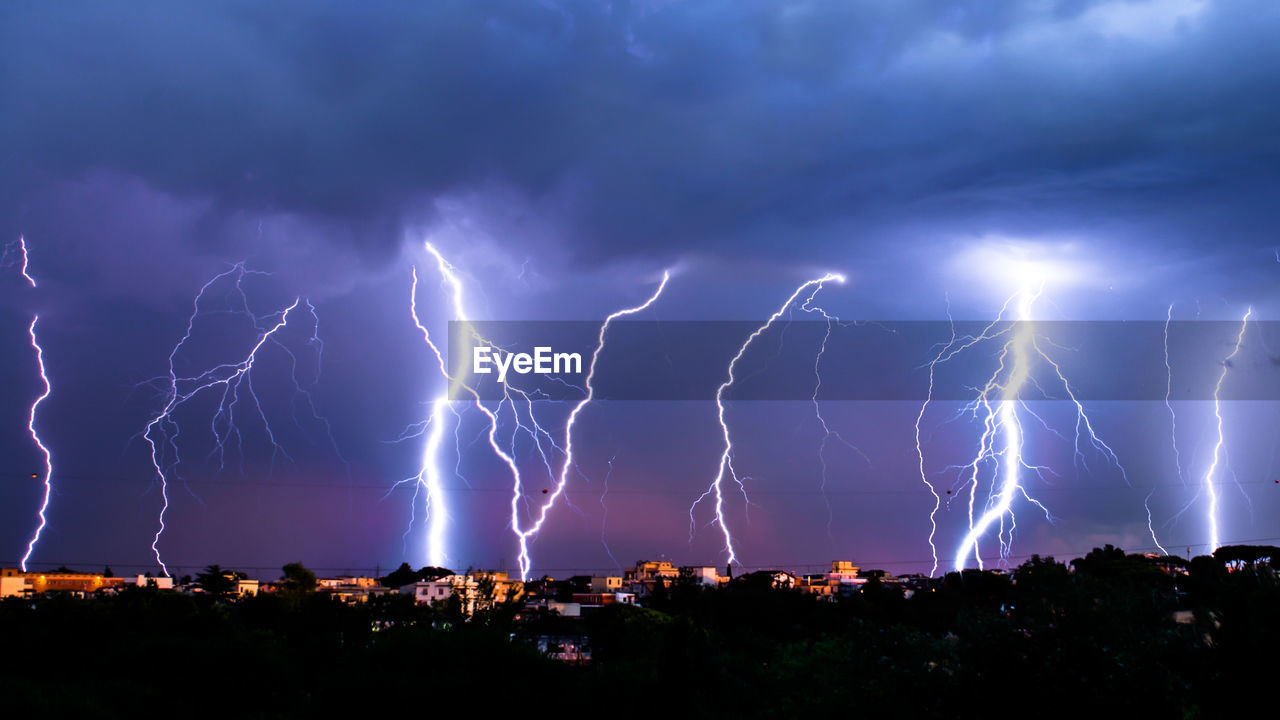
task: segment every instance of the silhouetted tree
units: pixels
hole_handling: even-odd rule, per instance
[[[1056,562],[1053,558],[1034,555],[1015,570],[1013,594],[1015,607],[1022,621],[1042,627],[1050,626],[1059,620],[1068,605],[1074,603],[1074,590],[1073,579],[1066,565]]]
[[[446,568],[434,566],[424,566],[417,571],[418,579],[424,581],[432,581],[451,576],[455,574],[452,570]]]
[[[1270,563],[1280,557],[1280,548],[1266,545],[1230,545],[1220,547],[1213,552],[1213,557],[1233,568],[1238,568],[1248,565],[1254,565],[1263,561]]]
[[[316,574],[299,562],[292,562],[283,566],[282,570],[283,574],[281,579],[282,589],[292,593],[305,593],[314,591],[318,584]]]
[[[656,577],[653,587],[649,595],[648,602],[655,607],[661,607],[666,603],[669,597],[664,579],[661,577]]]
[[[386,587],[392,588],[396,588],[414,583],[419,579],[418,573],[413,570],[407,562],[402,562],[398,568],[387,575],[378,579],[380,584]]]
[[[446,568],[431,566],[424,566],[415,572],[407,562],[403,562],[396,570],[383,577],[377,579],[384,587],[395,588],[411,584],[420,581],[431,581],[454,575],[453,571]]]
[[[1131,554],[1127,555],[1120,549],[1109,544],[1101,548],[1095,548],[1084,557],[1072,561],[1072,567],[1080,574],[1130,592],[1172,590],[1174,582],[1155,561],[1142,555]]]
[[[236,584],[233,573],[222,569],[218,564],[208,566],[203,572],[197,574],[197,582],[204,592],[216,598],[224,597],[233,592]]]

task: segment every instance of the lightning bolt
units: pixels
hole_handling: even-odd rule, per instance
[[[45,368],[43,349],[38,340],[36,331],[39,316],[34,314],[28,330],[30,345],[35,352],[39,376],[44,386],[44,390],[33,403],[30,408],[28,426],[29,435],[44,456],[43,495],[38,512],[38,523],[19,565],[24,573],[27,569],[27,563],[32,555],[47,524],[47,512],[52,490],[52,455],[50,450],[41,439],[36,428],[37,409],[51,393],[51,384]],[[21,275],[32,289],[38,285],[29,272],[29,255],[24,236],[20,236],[18,240],[7,243],[0,254],[0,267],[10,267],[16,264]]]
[[[822,413],[818,397],[820,393],[823,381],[821,366],[834,326],[840,323],[839,318],[828,313],[821,307],[815,304],[815,299],[822,286],[816,286],[799,308],[804,312],[821,316],[825,323],[824,333],[814,360],[813,366],[815,382],[811,400],[814,416],[824,434],[819,445],[818,456],[821,468],[820,477],[820,490],[828,516],[827,528],[830,535],[833,520],[831,508],[826,492],[829,468],[826,459],[827,446],[833,439],[858,454],[866,462],[870,465],[870,460],[862,450],[847,440],[837,431],[831,428]]]
[[[39,406],[51,393],[51,386],[45,367],[42,348],[37,339],[36,329],[39,317],[35,316],[30,324],[29,331],[31,347],[35,350],[39,374],[44,386],[42,394],[35,400],[30,409],[28,428],[32,440],[44,455],[43,498],[38,512],[39,522],[28,544],[20,565],[23,572],[27,572],[27,563],[33,552],[47,523],[46,514],[50,499],[52,486],[52,456],[48,447],[43,443],[36,429],[36,417]]]
[[[1219,548],[1218,497],[1215,478],[1224,450],[1225,439],[1220,397],[1222,387],[1231,366],[1231,362],[1240,351],[1252,312],[1251,306],[1243,317],[1233,350],[1224,360],[1214,391],[1214,411],[1217,435],[1212,456],[1212,461],[1204,476],[1203,485],[1208,497],[1207,519],[1209,526],[1209,553]]]
[[[1006,300],[995,320],[975,336],[958,337],[952,324],[952,338],[929,363],[929,392],[917,418],[916,433],[921,478],[935,496],[935,507],[930,516],[934,529],[929,541],[936,559],[936,515],[941,499],[925,470],[919,428],[932,397],[936,368],[969,348],[999,338],[1003,339],[996,369],[977,392],[977,396],[960,412],[982,422],[977,454],[965,465],[950,467],[961,470],[962,488],[968,487],[968,531],[957,548],[953,563],[956,570],[963,570],[971,556],[982,567],[979,542],[994,525],[996,529],[1002,561],[1009,554],[1016,525],[1013,503],[1020,497],[1040,509],[1050,521],[1054,520],[1046,507],[1031,495],[1021,480],[1024,470],[1042,478],[1051,468],[1031,464],[1024,458],[1025,436],[1022,412],[1054,432],[1020,397],[1026,387],[1041,388],[1032,374],[1033,361],[1044,361],[1075,410],[1074,461],[1084,465],[1083,438],[1128,480],[1115,452],[1096,433],[1089,418],[1058,363],[1041,346],[1043,339],[1035,333],[1031,308],[1043,292],[1043,283],[1028,284]],[[988,469],[991,473],[991,492],[979,509],[978,494]],[[1006,323],[1004,318],[1012,313],[1014,322]]]
[[[326,417],[321,415],[310,392],[303,388],[312,387],[318,382],[322,371],[323,357],[325,344],[320,335],[318,311],[308,298],[303,298],[302,302],[313,321],[311,335],[306,341],[306,345],[315,350],[315,372],[310,384],[304,384],[298,375],[298,359],[295,353],[275,336],[271,338],[272,342],[289,356],[291,364],[291,376],[296,392],[296,398],[301,398],[310,414],[322,427],[330,448],[346,470],[349,478],[350,474],[350,465],[343,455],[333,434],[331,425]],[[305,433],[306,429],[301,426],[296,413],[293,418],[296,426]]]
[[[1185,478],[1181,462],[1180,451],[1177,438],[1177,428],[1176,413],[1171,403],[1172,391],[1172,370],[1169,346],[1169,335],[1172,318],[1172,312],[1174,305],[1170,304],[1167,309],[1166,320],[1163,330],[1163,360],[1166,371],[1166,392],[1164,403],[1170,419],[1170,437],[1175,463],[1176,473],[1179,481],[1185,483]],[[1143,500],[1147,515],[1148,529],[1154,540],[1157,536],[1150,506],[1150,499],[1155,493],[1154,487]],[[1156,544],[1162,553],[1168,554],[1167,550],[1156,539]],[[1174,516],[1179,517],[1185,508]]]
[[[968,508],[970,529],[958,548],[954,563],[957,570],[962,570],[971,552],[981,568],[982,562],[978,549],[978,541],[995,521],[1001,522],[999,538],[1002,556],[1006,553],[1004,516],[1010,514],[1010,536],[1017,521],[1012,518],[1011,507],[1015,496],[1021,492],[1030,502],[1039,504],[1026,493],[1019,481],[1023,460],[1023,430],[1017,414],[1018,396],[1029,377],[1029,352],[1034,341],[1030,323],[1030,309],[1040,290],[1025,289],[1015,296],[1018,306],[1017,322],[1001,352],[997,369],[989,379],[970,408],[976,414],[980,408],[985,414],[978,453],[969,465],[971,490]],[[993,498],[975,523],[974,512],[981,464],[988,461],[995,464],[997,473],[1003,473]],[[1008,376],[1003,385],[998,381],[1012,352],[1013,356]],[[1004,447],[1002,451],[995,450],[996,436],[1002,432]],[[993,405],[992,395],[998,392],[1002,398]],[[1004,458],[1003,467],[1000,462],[1002,454]]]
[[[767,321],[748,336],[729,363],[726,380],[718,387],[716,393],[717,415],[722,434],[724,448],[720,456],[717,472],[707,489],[694,501],[689,510],[690,522],[690,543],[696,531],[695,509],[708,497],[714,497],[714,522],[720,529],[728,562],[732,564],[738,562],[732,536],[724,516],[723,507],[724,492],[723,485],[726,475],[737,485],[740,491],[746,498],[746,488],[733,465],[733,445],[726,417],[726,410],[723,399],[724,392],[735,383],[735,368],[753,342],[771,328],[806,290],[814,288],[809,300],[828,282],[844,283],[844,275],[828,273],[819,278],[808,281],[799,286]]]
[[[921,436],[921,425],[926,411],[932,400],[934,390],[936,366],[942,361],[945,354],[955,345],[957,338],[954,322],[948,309],[948,315],[951,331],[951,337],[945,345],[941,346],[937,355],[928,364],[928,384],[926,397],[917,416],[914,426],[920,478],[923,484],[927,486],[935,501],[929,517],[931,528],[928,538],[932,559],[931,577],[936,574],[939,562],[936,542],[937,526],[936,516],[941,507],[942,497],[935,486],[928,478],[925,467],[925,461]]]
[[[431,417],[426,424],[427,438],[419,473],[409,480],[415,484],[415,503],[419,493],[425,492],[428,518],[427,555],[432,564],[443,564],[448,555],[445,550],[447,517],[439,455],[443,445],[444,411],[451,407],[450,399],[455,393],[464,391],[471,396],[474,405],[488,420],[487,438],[490,448],[511,473],[513,484],[510,522],[519,546],[518,561],[522,579],[527,579],[532,562],[528,547],[529,541],[541,530],[552,507],[564,493],[570,468],[576,467],[573,458],[572,434],[578,415],[594,397],[592,382],[599,357],[603,351],[609,325],[616,319],[641,312],[655,303],[669,279],[669,272],[665,272],[657,290],[641,305],[618,311],[607,317],[599,332],[586,379],[583,397],[570,412],[564,429],[565,445],[561,448],[538,422],[533,412],[533,397],[503,381],[504,398],[493,411],[485,406],[476,390],[467,383],[465,375],[450,376],[444,357],[417,313],[417,273],[414,269],[410,313],[434,357],[441,376],[449,386],[449,391],[433,400]],[[527,529],[522,528],[521,503],[524,498],[524,481],[516,458],[514,433],[510,445],[504,446],[497,436],[503,407],[509,407],[518,432],[522,431],[531,436],[545,467],[555,483],[555,489],[537,511],[537,517]],[[464,304],[463,283],[456,270],[430,242],[424,245],[434,259],[449,293],[455,321],[471,323]],[[559,452],[563,459],[558,475],[553,471],[551,454]],[[516,397],[523,401],[529,425],[522,423]],[[493,346],[491,342],[475,336],[482,342]]]
[[[24,236],[20,236],[18,240],[6,243],[0,256],[0,267],[10,267],[17,263],[20,274],[32,289],[38,286],[36,281],[29,273],[29,256]]]
[[[526,530],[520,530],[513,500],[513,518],[514,529],[518,537],[520,549],[519,560],[522,579],[526,579],[531,565],[531,559],[528,552],[528,541],[542,529],[549,511],[566,489],[569,470],[573,463],[573,429],[579,415],[595,396],[592,383],[599,358],[604,349],[608,330],[614,320],[639,313],[647,309],[655,303],[665,288],[670,278],[670,271],[664,271],[662,279],[657,288],[644,302],[639,305],[614,312],[605,319],[600,328],[585,382],[586,393],[572,409],[565,423],[563,459],[554,490],[539,509],[537,520]]]
[[[426,552],[428,564],[442,567],[447,561],[448,555],[446,551],[447,509],[441,481],[442,475],[438,464],[446,419],[445,412],[453,412],[447,391],[432,401],[430,414],[425,428],[426,438],[420,470],[412,480],[415,488],[411,509],[415,507],[420,493],[426,492],[425,505],[427,517]],[[440,372],[447,385],[452,385],[456,382],[448,373],[444,357],[431,338],[430,333],[419,317],[417,308],[418,277],[416,267],[412,271],[412,280],[410,310],[411,317],[437,361]],[[446,278],[453,277],[447,266],[428,242],[427,247],[436,257]],[[455,312],[460,316],[460,292],[454,295]],[[415,519],[411,513],[410,529]]]
[[[471,396],[475,406],[488,420],[487,440],[494,454],[509,468],[519,495],[522,484],[519,468],[513,454],[504,449],[498,441],[499,417],[483,404],[477,391],[466,382],[466,375],[450,376],[445,358],[419,315],[417,299],[418,278],[415,267],[412,272],[410,315],[435,359],[441,376],[446,382],[446,390],[432,401],[432,410],[425,427],[426,441],[419,471],[414,477],[398,482],[392,489],[411,481],[415,487],[413,501],[415,505],[420,494],[425,493],[425,511],[427,516],[426,553],[429,563],[440,567],[448,561],[447,542],[448,514],[440,462],[446,412],[454,412],[450,398],[463,390]],[[427,242],[424,247],[434,258],[443,283],[448,290],[455,320],[469,326],[470,320],[464,304],[463,283],[456,270],[431,243]],[[504,402],[498,406],[500,412],[508,396],[504,396]],[[513,499],[513,514],[518,502]],[[415,520],[411,514],[410,529]]]
[[[21,250],[21,256],[22,260],[20,268],[20,273],[25,278],[32,288],[38,287],[36,281],[28,272],[29,260],[29,254],[25,242],[25,238],[20,236],[19,243]]]
[[[608,544],[606,537],[606,533],[608,513],[608,507],[606,503],[606,499],[609,488],[608,484],[613,472],[616,456],[609,458],[608,465],[608,469],[602,481],[603,489],[600,499],[600,504],[602,511],[601,526],[601,542],[606,552],[616,567],[621,568],[620,564],[617,560]]]
[[[18,240],[6,242],[3,251],[0,251],[0,268],[13,268],[14,264],[18,266],[18,272],[30,287],[36,287],[36,278],[31,277],[31,273],[27,272],[29,261],[27,253],[27,238],[18,235]]]
[[[1174,454],[1177,475],[1180,481],[1184,479],[1177,439],[1177,433],[1176,414],[1171,404],[1172,386],[1172,372],[1169,349],[1169,332],[1172,316],[1173,304],[1169,305],[1167,313],[1166,322],[1164,326],[1163,341],[1164,361],[1166,369],[1166,390],[1165,403],[1171,422],[1171,442]]]
[[[296,356],[281,343],[278,333],[288,325],[291,315],[303,305],[315,316],[314,306],[299,296],[282,309],[260,316],[250,310],[247,295],[242,283],[247,276],[267,274],[248,270],[242,261],[204,283],[195,297],[185,333],[168,355],[168,374],[158,380],[164,405],[145,426],[140,435],[149,447],[153,473],[160,486],[162,506],[158,516],[158,526],[151,547],[157,562],[165,574],[170,574],[160,552],[160,543],[166,528],[166,517],[171,505],[169,490],[171,480],[181,479],[178,470],[183,461],[177,444],[182,429],[173,415],[179,408],[206,391],[219,392],[218,406],[209,423],[220,468],[224,470],[226,445],[235,438],[243,470],[243,438],[236,419],[236,410],[241,401],[242,389],[272,446],[272,469],[278,457],[291,458],[278,441],[253,387],[252,373],[260,351],[269,343],[285,350],[294,361],[295,392],[306,396],[309,408],[315,409],[309,395],[296,381]],[[233,288],[238,307],[228,312],[249,318],[257,337],[242,360],[215,364],[192,375],[180,374],[177,368],[179,354],[192,339],[197,319],[204,314],[201,305],[210,289],[228,279],[234,279]],[[314,333],[308,344],[318,348],[318,337]]]

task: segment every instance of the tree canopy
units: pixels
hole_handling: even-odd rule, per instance
[[[284,591],[295,593],[304,593],[314,591],[318,584],[316,574],[307,568],[300,562],[292,562],[283,566],[282,571],[281,586]]]

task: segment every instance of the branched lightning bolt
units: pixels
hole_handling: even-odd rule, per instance
[[[298,359],[296,354],[278,338],[273,336],[272,342],[289,356],[291,364],[291,376],[296,392],[295,398],[301,398],[311,417],[318,422],[323,429],[330,448],[350,476],[350,465],[343,455],[333,434],[332,427],[327,418],[319,413],[310,390],[318,381],[322,370],[324,342],[320,337],[319,320],[318,312],[309,299],[303,297],[302,302],[313,321],[311,334],[306,342],[307,346],[314,349],[316,358],[315,373],[310,383],[304,383],[298,376]],[[305,433],[306,429],[301,426],[296,413],[293,418],[296,426]]]
[[[18,240],[6,243],[0,255],[0,267],[6,268],[17,264],[20,274],[32,288],[38,287],[36,281],[29,273],[29,256],[24,236],[20,236]]]
[[[1184,475],[1181,463],[1180,454],[1177,438],[1176,414],[1171,403],[1172,387],[1172,370],[1169,351],[1169,332],[1172,316],[1173,304],[1168,307],[1166,322],[1164,326],[1163,341],[1164,361],[1166,369],[1166,390],[1165,403],[1171,422],[1171,442],[1173,450],[1177,475],[1180,481],[1184,481]]]
[[[1171,402],[1172,392],[1172,369],[1169,345],[1169,335],[1172,318],[1172,312],[1174,305],[1170,304],[1167,309],[1166,320],[1163,330],[1163,360],[1166,371],[1166,392],[1164,403],[1170,419],[1170,436],[1177,477],[1179,481],[1185,484],[1185,478],[1182,467],[1178,442],[1176,414]],[[1167,551],[1158,541],[1150,504],[1150,500],[1156,491],[1154,487],[1144,499],[1149,532],[1161,552],[1167,555]],[[1181,515],[1182,510],[1174,516]]]
[[[420,494],[425,493],[424,505],[427,519],[426,552],[428,564],[442,567],[448,560],[447,543],[448,509],[442,480],[444,475],[440,465],[447,412],[457,415],[450,398],[461,390],[471,395],[475,405],[488,419],[487,439],[492,450],[512,473],[518,491],[521,486],[520,472],[513,453],[507,451],[498,443],[497,434],[499,423],[498,415],[506,401],[506,396],[496,412],[484,406],[478,393],[467,383],[465,374],[450,376],[445,358],[418,314],[417,303],[418,276],[414,267],[412,274],[410,314],[436,361],[441,376],[447,387],[432,403],[431,415],[425,425],[426,439],[419,471],[414,477],[398,482],[395,487],[413,481],[415,488],[413,501],[415,505]],[[425,247],[435,260],[444,285],[448,290],[455,320],[464,323],[470,323],[464,304],[462,281],[455,270],[429,241]],[[411,513],[410,530],[415,519]]]
[[[1000,522],[999,540],[1002,556],[1008,551],[1005,536],[1005,514],[1010,516],[1010,536],[1017,525],[1010,508],[1018,493],[1035,503],[1019,482],[1020,471],[1024,465],[1022,427],[1017,414],[1018,394],[1029,379],[1029,353],[1035,337],[1031,334],[1030,307],[1041,291],[1025,289],[1017,295],[1018,315],[1014,328],[1000,355],[998,367],[981,390],[978,397],[969,407],[974,416],[981,410],[984,414],[978,453],[968,466],[971,488],[968,507],[969,517],[969,531],[957,550],[955,564],[956,570],[963,570],[969,555],[973,555],[981,568],[982,562],[977,543],[993,523]],[[997,478],[993,480],[993,496],[975,523],[974,516],[980,469],[987,461],[994,465]],[[999,379],[1010,359],[1009,354],[1013,354],[1007,378],[1002,385]],[[1003,450],[996,450],[996,435],[1003,432]],[[1001,397],[993,403],[992,395],[998,392]]]
[[[419,473],[411,480],[416,484],[411,507],[410,530],[414,521],[414,510],[420,493],[425,492],[426,496],[424,501],[427,515],[426,553],[428,564],[434,566],[444,566],[448,556],[445,549],[447,517],[447,509],[441,483],[442,474],[438,464],[443,437],[446,412],[452,412],[447,390],[432,401],[430,416],[425,425],[426,439]],[[437,361],[442,376],[449,385],[455,381],[449,376],[444,358],[432,340],[429,331],[422,322],[417,311],[417,299],[418,279],[416,268],[413,267],[410,309],[411,317]]]
[[[162,408],[147,424],[140,435],[149,447],[153,472],[160,485],[162,505],[158,518],[158,527],[151,546],[157,562],[166,576],[169,572],[159,549],[160,541],[166,529],[165,520],[170,507],[169,484],[172,479],[182,479],[177,473],[182,460],[177,442],[182,430],[173,415],[181,406],[207,390],[221,391],[218,407],[210,422],[220,469],[224,468],[226,443],[234,437],[239,446],[243,438],[236,423],[236,407],[241,401],[240,393],[243,388],[272,446],[272,467],[279,455],[289,459],[289,455],[278,442],[253,388],[252,373],[259,351],[269,342],[284,348],[276,334],[287,326],[291,314],[305,301],[299,297],[283,309],[259,317],[249,310],[247,295],[241,283],[246,276],[266,274],[246,269],[244,263],[237,263],[230,269],[215,276],[202,286],[194,300],[185,333],[168,355],[168,374],[159,379],[163,402]],[[251,319],[257,333],[256,341],[242,360],[216,364],[193,375],[179,374],[176,360],[195,332],[196,321],[202,313],[201,302],[213,286],[229,278],[234,278],[234,287],[240,306],[234,311]],[[306,396],[314,415],[314,404],[310,404],[310,396],[299,385],[297,391]],[[306,306],[314,314],[314,307],[307,301]]]
[[[432,401],[431,415],[424,425],[426,439],[419,471],[415,476],[399,482],[393,488],[409,482],[415,485],[413,502],[415,506],[420,495],[425,494],[424,504],[427,518],[426,553],[430,565],[441,566],[448,562],[447,542],[448,508],[442,481],[444,474],[440,466],[447,411],[457,416],[450,398],[463,391],[470,395],[476,408],[488,419],[487,439],[492,450],[511,472],[519,494],[522,483],[519,468],[512,451],[505,450],[498,442],[499,416],[504,405],[511,401],[512,412],[516,417],[517,431],[528,428],[522,424],[509,387],[496,411],[484,406],[477,391],[467,383],[465,374],[450,376],[445,358],[418,314],[417,303],[418,276],[415,268],[412,274],[410,315],[435,359],[439,371],[447,386],[446,390]],[[463,284],[455,269],[430,242],[424,246],[434,258],[449,295],[455,320],[464,323],[470,322],[464,303]],[[530,405],[529,416],[534,427],[531,432],[541,448],[539,437],[545,433],[533,418]],[[416,518],[411,513],[410,526],[405,535],[410,531]],[[518,506],[517,500],[513,500],[513,514]],[[532,403],[526,394],[521,393],[525,400]],[[456,445],[460,447],[460,440],[455,437]]]
[[[821,288],[819,284],[808,296],[800,307],[802,311],[819,315],[825,320],[825,330],[814,360],[814,370],[815,382],[811,399],[814,415],[824,433],[819,446],[818,455],[821,468],[820,477],[820,490],[827,513],[827,527],[830,534],[833,519],[830,503],[826,493],[826,488],[828,477],[828,465],[826,459],[826,452],[829,442],[834,439],[856,453],[869,464],[869,459],[863,451],[830,427],[822,413],[818,397],[820,393],[823,381],[821,366],[834,326],[840,322],[839,318],[828,313],[814,302],[817,294]]]
[[[601,528],[601,542],[610,558],[616,567],[621,568],[621,566],[614,555],[607,541],[606,536],[608,513],[608,507],[606,503],[606,498],[609,488],[608,484],[614,468],[614,462],[616,456],[609,458],[608,465],[608,469],[602,481],[603,490],[600,499],[600,505],[602,509]]]
[[[539,509],[538,517],[526,531],[520,529],[513,499],[513,528],[517,535],[520,547],[519,562],[522,579],[526,579],[531,565],[531,559],[528,552],[528,540],[539,532],[545,522],[547,515],[559,496],[563,494],[567,485],[569,469],[573,466],[573,429],[579,415],[595,396],[592,383],[599,358],[604,349],[608,330],[614,320],[644,311],[655,303],[665,288],[670,278],[670,272],[664,272],[661,282],[651,296],[639,305],[614,312],[605,319],[600,328],[585,380],[586,393],[572,409],[565,423],[563,459],[554,490]]]
[[[1114,451],[1096,433],[1089,418],[1058,363],[1041,346],[1042,339],[1035,334],[1030,310],[1044,288],[1025,287],[1006,300],[995,320],[976,336],[956,337],[953,323],[951,339],[929,364],[929,392],[916,421],[916,436],[921,478],[935,496],[935,507],[930,516],[934,529],[929,541],[935,552],[936,514],[941,498],[926,475],[920,439],[920,425],[932,396],[935,368],[976,344],[1004,337],[997,366],[973,400],[961,412],[983,423],[977,454],[961,468],[964,486],[969,486],[968,511],[969,529],[954,555],[954,568],[962,571],[971,556],[982,568],[979,541],[994,525],[998,526],[997,536],[1002,560],[1008,556],[1016,526],[1013,504],[1019,496],[1037,507],[1052,521],[1048,509],[1031,495],[1020,479],[1024,470],[1042,477],[1051,468],[1028,463],[1024,456],[1025,434],[1020,411],[1048,427],[1021,399],[1021,393],[1029,386],[1040,389],[1032,373],[1032,361],[1041,360],[1051,368],[1055,378],[1075,410],[1074,459],[1083,465],[1082,436],[1125,476],[1124,469]],[[977,496],[987,468],[991,471],[991,492],[979,511]],[[1012,306],[1015,316],[1012,323],[999,328]]]
[[[707,497],[714,497],[715,524],[721,529],[729,564],[737,563],[737,558],[731,532],[724,517],[723,508],[724,491],[722,485],[727,473],[746,498],[746,488],[733,465],[733,447],[726,417],[726,410],[723,398],[724,393],[734,382],[736,365],[754,341],[768,330],[807,289],[813,288],[813,295],[828,282],[844,283],[844,275],[829,273],[819,278],[805,282],[796,289],[767,321],[748,336],[729,363],[726,380],[716,389],[717,414],[724,445],[719,461],[718,470],[707,489],[690,505],[690,543],[696,531],[695,509]]]
[[[28,544],[20,565],[23,572],[27,571],[27,563],[33,553],[47,522],[46,513],[50,500],[52,485],[52,456],[49,449],[40,438],[35,426],[38,407],[51,393],[51,386],[45,367],[42,348],[37,339],[36,331],[38,316],[32,319],[29,329],[31,347],[35,350],[39,374],[44,386],[42,394],[35,400],[30,409],[28,428],[31,438],[44,455],[43,498],[38,512],[39,522]]]
[[[935,486],[927,477],[921,435],[921,423],[928,407],[932,400],[935,382],[936,366],[956,343],[957,339],[954,322],[948,309],[948,317],[951,329],[951,337],[946,345],[942,346],[936,356],[928,364],[928,384],[926,397],[915,421],[915,442],[918,456],[920,477],[923,484],[927,486],[935,501],[929,515],[931,528],[928,538],[932,559],[931,577],[937,573],[938,557],[936,544],[937,524],[936,516],[941,507],[942,497]]]
[[[1243,317],[1233,350],[1224,360],[1214,391],[1214,413],[1216,421],[1216,440],[1213,451],[1211,463],[1204,476],[1203,485],[1208,497],[1207,517],[1210,531],[1209,548],[1210,554],[1219,548],[1218,499],[1215,477],[1224,449],[1225,439],[1220,397],[1222,387],[1232,362],[1241,349],[1253,308],[1249,308]]]
[[[538,422],[533,412],[533,396],[503,382],[504,397],[494,410],[486,407],[475,389],[465,382],[465,375],[451,376],[443,355],[417,313],[417,274],[414,270],[411,313],[415,323],[436,360],[441,375],[451,390],[433,400],[431,419],[426,423],[427,441],[420,470],[416,477],[396,483],[415,482],[415,494],[425,491],[428,515],[427,554],[431,564],[443,564],[448,556],[445,551],[447,516],[439,461],[443,437],[443,414],[453,394],[463,391],[470,395],[474,405],[488,420],[487,440],[492,451],[507,467],[512,477],[511,525],[519,544],[518,562],[522,579],[527,579],[531,564],[527,543],[541,529],[552,506],[564,493],[570,469],[575,467],[572,451],[572,430],[578,415],[593,397],[592,380],[609,326],[615,319],[643,311],[655,302],[670,277],[666,272],[657,290],[644,304],[611,314],[602,325],[589,368],[583,397],[570,413],[565,429],[565,444],[562,448]],[[523,431],[531,437],[549,475],[555,481],[556,487],[539,509],[536,519],[527,530],[522,528],[521,504],[524,499],[524,483],[515,454],[515,436]],[[465,324],[470,322],[464,303],[463,284],[455,269],[430,242],[424,245],[433,257],[449,293],[455,319]],[[508,405],[516,426],[510,442],[505,445],[498,438],[500,415]],[[563,459],[558,476],[552,468],[552,455],[558,451]],[[520,414],[521,403],[525,409],[526,425]],[[477,339],[492,346],[490,341]]]
[[[27,563],[33,553],[47,522],[46,512],[50,501],[52,486],[52,454],[39,436],[35,426],[37,410],[40,405],[51,393],[51,384],[45,368],[43,350],[37,339],[36,329],[39,319],[38,315],[33,315],[28,332],[31,346],[35,352],[39,375],[44,387],[43,393],[32,403],[29,413],[28,430],[33,441],[43,454],[45,459],[45,466],[43,476],[43,496],[38,513],[38,523],[20,563],[22,571],[26,571]],[[0,255],[0,267],[5,268],[17,265],[20,274],[32,289],[38,285],[29,272],[29,256],[24,236],[20,236],[17,240],[5,244]]]

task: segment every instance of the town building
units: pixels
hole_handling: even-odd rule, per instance
[[[83,595],[96,592],[105,588],[117,589],[125,585],[125,578],[109,577],[99,574],[67,571],[25,572],[12,568],[0,569],[0,577],[11,579],[5,584],[6,589],[13,589],[16,594],[37,594],[49,592],[65,592]]]
[[[330,584],[319,588],[318,592],[323,593],[347,603],[358,603],[367,602],[370,598],[382,596],[390,592],[390,589],[375,584],[347,583],[345,584]]]
[[[445,601],[453,597],[461,599],[463,612],[470,614],[478,607],[515,600],[523,596],[523,582],[509,578],[508,573],[479,571],[464,575],[452,575],[429,581],[420,581],[397,588],[397,593],[413,595],[415,602],[426,604]]]
[[[860,573],[860,568],[850,561],[832,561],[830,572],[804,575],[795,586],[804,593],[827,598],[850,594],[857,591],[858,587],[866,583],[868,579]]]
[[[591,593],[608,593],[621,591],[623,586],[623,578],[620,576],[591,576],[589,585]]]
[[[369,588],[378,587],[379,583],[377,579],[372,577],[356,576],[341,576],[332,578],[317,578],[317,584],[318,588],[326,588],[347,587],[352,586],[356,587]]]
[[[679,569],[680,574],[686,577],[690,577],[700,584],[708,586],[716,586],[723,582],[727,582],[728,578],[720,575],[716,566],[684,566]]]
[[[154,577],[146,575],[136,575],[132,584],[137,587],[152,587],[158,589],[163,589],[170,590],[174,588],[174,582],[173,578],[168,576]]]
[[[7,569],[0,570],[0,597],[19,597],[31,594],[31,584],[25,576],[18,571]]]
[[[627,568],[624,572],[622,587],[629,592],[641,595],[647,595],[651,593],[658,581],[662,581],[666,586],[670,586],[679,576],[679,570],[667,561],[637,561],[634,568]]]
[[[573,593],[572,602],[584,608],[598,607],[616,603],[634,605],[636,597],[633,593],[617,592],[613,593]]]
[[[791,589],[798,586],[798,579],[791,573],[783,570],[769,569],[748,573],[737,578],[734,582],[751,583],[766,583],[774,589]]]

